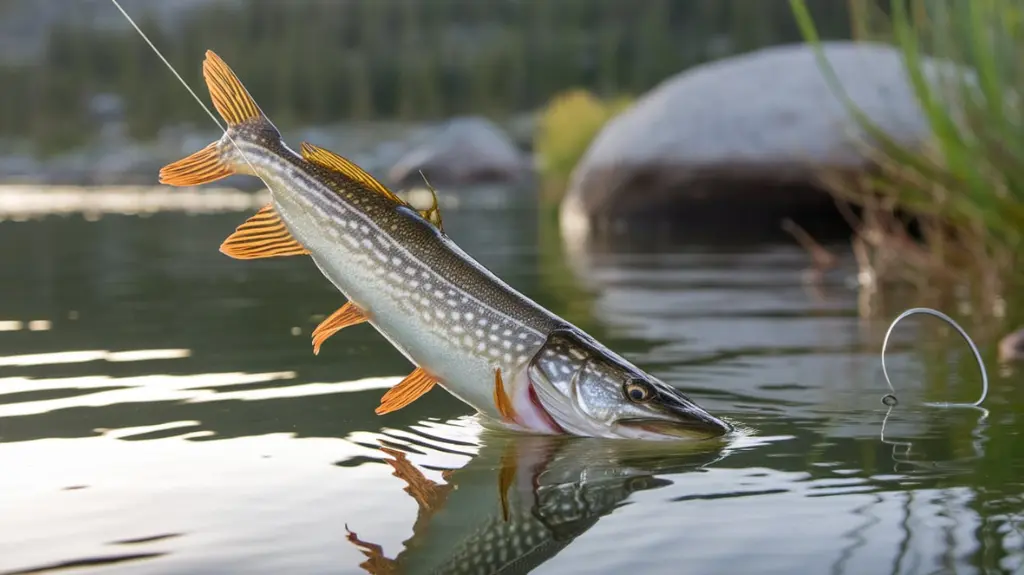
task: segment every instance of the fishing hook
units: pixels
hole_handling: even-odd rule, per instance
[[[959,407],[974,408],[983,411],[987,417],[988,411],[980,406],[987,397],[989,386],[988,378],[984,363],[980,353],[973,341],[965,331],[948,315],[930,308],[912,308],[905,311],[895,318],[888,328],[883,341],[881,353],[881,361],[884,378],[890,390],[889,394],[882,397],[882,404],[891,407],[898,403],[893,385],[887,371],[885,360],[885,354],[890,336],[898,323],[906,317],[916,314],[924,314],[933,316],[943,320],[953,327],[967,343],[972,351],[979,367],[982,379],[982,391],[980,396],[974,403],[929,402],[923,405],[942,408]]]
[[[969,336],[952,318],[941,312],[930,308],[912,308],[905,311],[895,318],[889,327],[884,338],[881,353],[882,373],[891,392],[882,397],[882,403],[888,407],[882,423],[880,438],[882,442],[893,446],[892,456],[898,467],[899,463],[907,463],[921,468],[938,469],[937,464],[928,465],[911,461],[907,459],[897,459],[896,449],[900,446],[906,447],[902,456],[909,457],[914,442],[887,441],[885,437],[885,427],[894,408],[898,403],[892,383],[887,371],[885,360],[885,354],[891,333],[899,322],[910,315],[921,314],[930,315],[941,319],[956,329],[969,346],[978,364],[982,378],[982,391],[980,396],[974,403],[928,402],[923,404],[930,407],[975,409],[981,412],[974,430],[972,443],[977,457],[982,457],[985,438],[980,426],[988,419],[989,411],[981,406],[987,397],[989,387],[987,373],[980,353],[973,341]]]

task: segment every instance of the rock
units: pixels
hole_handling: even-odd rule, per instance
[[[513,143],[518,149],[527,152],[532,152],[534,144],[534,139],[537,129],[539,114],[537,111],[531,111],[514,115],[503,123],[502,127]]]
[[[1024,360],[1024,327],[1005,336],[999,343],[998,350],[998,356],[1000,361],[1008,362],[1011,361],[1020,361]]]
[[[405,186],[423,184],[419,172],[421,169],[433,185],[459,185],[502,182],[518,182],[526,176],[530,168],[527,161],[505,133],[488,120],[478,117],[467,117],[449,120],[434,133],[424,139],[422,144],[414,148],[397,161],[388,173],[389,180],[397,185]]]
[[[825,214],[838,219],[833,201],[817,184],[822,168],[855,171],[869,169],[869,163],[853,138],[860,130],[826,82],[810,45],[800,44],[774,47],[701,65],[681,73],[657,86],[602,129],[574,170],[560,210],[563,229],[571,233],[585,233],[608,224],[620,227],[634,216],[661,213],[698,225],[719,226],[723,223],[766,226],[778,229],[781,219],[790,218],[805,227]],[[917,146],[930,137],[930,130],[907,81],[899,52],[885,45],[830,42],[824,45],[825,53],[848,95],[865,114],[903,145]],[[928,75],[938,71],[937,62],[928,60]]]

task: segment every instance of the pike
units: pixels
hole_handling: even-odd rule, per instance
[[[380,414],[402,409],[438,384],[477,411],[490,426],[530,433],[649,439],[703,439],[721,436],[733,428],[710,414],[679,391],[636,367],[576,327],[516,291],[463,251],[445,234],[435,194],[433,206],[420,212],[355,164],[326,149],[304,142],[294,153],[225,61],[208,50],[201,69],[215,107],[227,125],[224,135],[201,150],[160,170],[160,183],[196,187],[237,173],[259,177],[270,189],[272,200],[225,240],[219,250],[235,259],[251,259],[307,255],[348,301],[316,328],[312,337],[315,354],[327,338],[344,328],[368,322],[417,367],[412,373],[385,393],[376,412]]]

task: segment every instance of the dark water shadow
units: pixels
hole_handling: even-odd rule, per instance
[[[91,557],[58,562],[35,567],[5,572],[1,575],[23,575],[58,572],[91,568],[97,568],[135,562],[162,557],[167,553],[137,553],[133,554],[126,554]]]

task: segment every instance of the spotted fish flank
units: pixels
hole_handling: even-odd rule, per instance
[[[445,234],[434,188],[432,207],[415,209],[354,163],[328,150],[303,141],[299,154],[290,149],[226,63],[208,50],[202,69],[215,106],[228,123],[226,135],[202,150],[161,170],[161,181],[171,185],[198,185],[236,173],[258,176],[269,187],[272,201],[226,239],[221,251],[237,259],[307,255],[349,302],[316,328],[312,341],[315,353],[337,331],[366,321],[416,366],[416,370],[385,395],[377,412],[382,414],[406,407],[437,384],[478,411],[487,423],[516,431],[658,439],[718,437],[732,428],[674,390],[602,346],[592,338],[512,288],[463,251]],[[639,400],[626,391],[636,386],[650,392]],[[562,359],[586,356],[586,361]],[[561,346],[551,355],[551,346]]]

